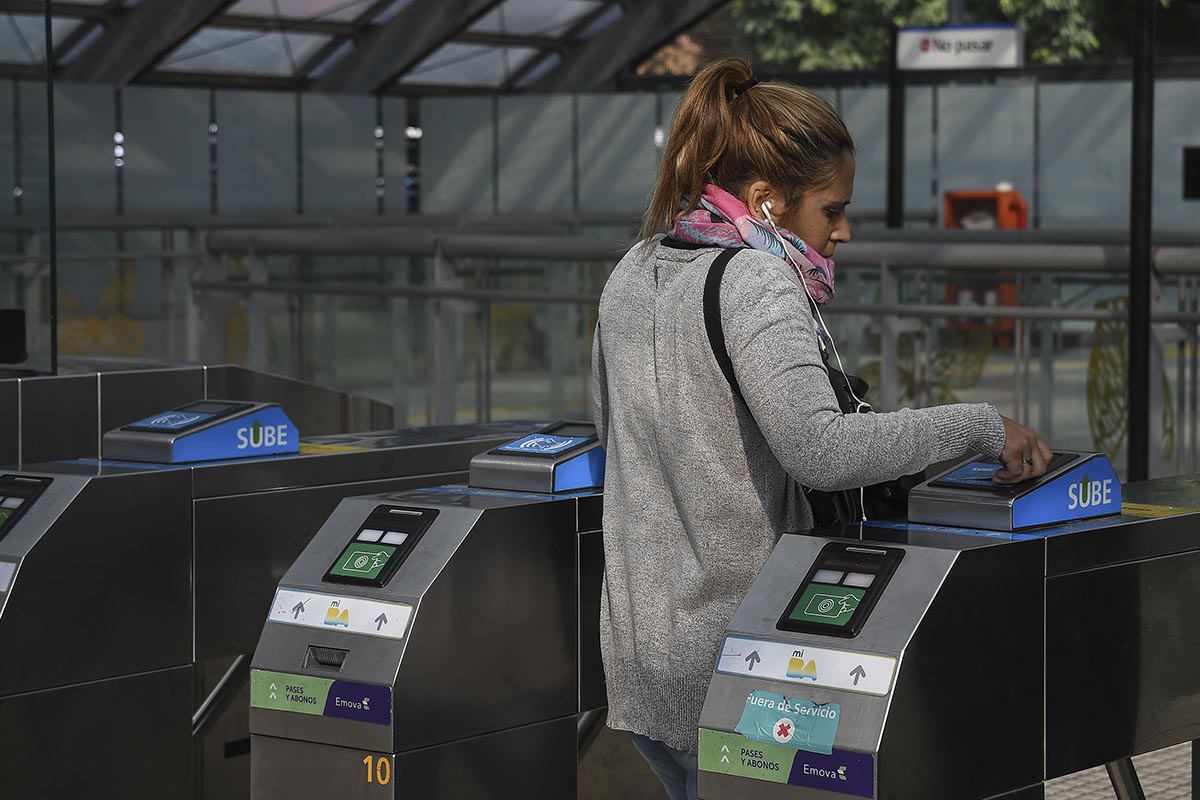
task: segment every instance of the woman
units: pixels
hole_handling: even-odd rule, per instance
[[[821,356],[828,337],[814,311],[834,297],[833,250],[851,238],[846,215],[854,177],[854,146],[834,106],[811,92],[785,83],[756,81],[747,62],[727,59],[698,73],[679,104],[643,229],[643,239],[617,265],[603,292],[593,352],[594,416],[608,453],[604,516],[606,571],[600,622],[611,728],[628,731],[674,800],[695,797],[698,718],[725,626],[783,531],[812,528],[813,516],[803,488],[831,491],[869,485],[910,474],[973,449],[1002,459],[997,481],[1012,482],[1043,474],[1051,453],[1032,430],[1001,416],[990,404],[961,404],[877,414],[842,414]],[[731,245],[743,248],[731,258],[719,286],[720,326],[736,386],[724,377],[706,330],[702,298],[710,264]],[[654,235],[662,226],[672,231],[665,239]]]

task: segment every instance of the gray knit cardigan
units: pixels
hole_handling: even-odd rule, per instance
[[[601,609],[601,642],[608,689],[610,727],[639,733],[682,751],[696,752],[699,715],[724,628],[783,531],[811,528],[812,516],[801,486],[825,490],[859,487],[910,474],[972,448],[995,456],[1004,447],[1004,428],[996,409],[988,404],[962,404],[887,413],[842,415],[820,357],[813,318],[801,285],[784,262],[768,254],[746,249],[730,260],[719,292],[727,349],[747,405],[735,399],[711,351],[704,325],[702,299],[707,270],[720,249],[675,247],[657,240],[633,248],[616,267],[603,290],[593,350],[594,417],[608,454],[603,519],[606,566]]]

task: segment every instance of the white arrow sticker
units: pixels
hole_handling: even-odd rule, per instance
[[[413,605],[378,601],[361,598],[278,588],[268,619],[272,622],[291,624],[392,638],[404,638],[413,610]]]
[[[890,690],[897,662],[896,658],[814,647],[801,644],[757,640],[727,635],[716,668],[718,672],[787,682],[795,684],[807,684],[877,695],[886,695]]]

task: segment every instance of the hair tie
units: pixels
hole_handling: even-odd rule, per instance
[[[760,82],[756,77],[752,76],[750,79],[734,87],[733,86],[731,99],[735,99],[740,96]]]

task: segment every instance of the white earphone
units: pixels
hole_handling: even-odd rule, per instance
[[[766,220],[783,251],[785,260],[792,266],[801,277],[801,283],[811,303],[818,322],[829,340],[839,367],[843,375],[847,374],[837,349],[836,343],[824,322],[818,306],[815,301],[803,277],[803,273],[799,266],[788,256],[786,244],[771,216],[770,211],[774,204],[769,200],[762,203],[761,207]],[[872,406],[857,395],[847,379],[846,384],[852,398],[858,403],[854,412],[859,413],[864,409],[873,410]],[[867,521],[865,510],[865,487],[860,487],[860,509],[862,521]]]

